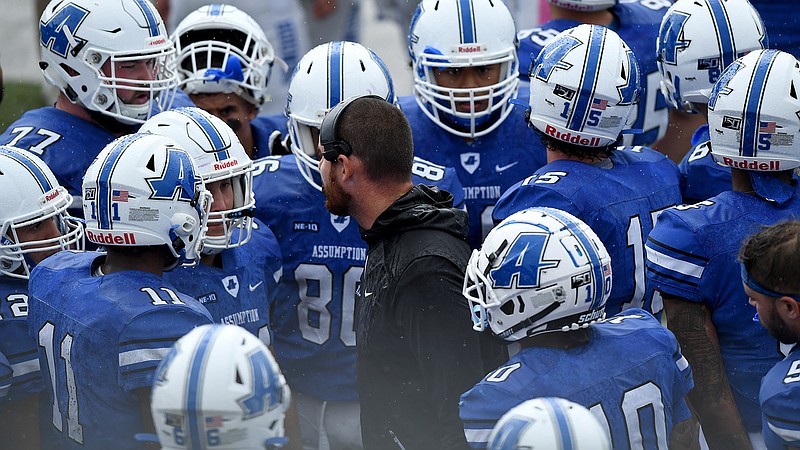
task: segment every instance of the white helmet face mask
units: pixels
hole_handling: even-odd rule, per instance
[[[731,64],[723,73],[712,91],[708,105],[712,155],[718,163],[726,166],[753,171],[781,171],[800,167],[800,119],[797,114],[800,109],[800,63],[790,54],[775,50],[758,50],[750,53]]]
[[[762,22],[755,8],[746,0],[679,0],[670,7],[662,20],[657,41],[658,66],[662,77],[661,88],[663,95],[673,107],[688,112],[696,112],[691,103],[706,104],[712,87],[724,69],[735,60],[750,51],[767,48],[767,35]]]
[[[509,101],[516,93],[518,85],[517,70],[518,63],[517,52],[518,43],[514,22],[504,2],[485,0],[466,0],[441,2],[437,0],[423,0],[418,6],[410,26],[408,49],[413,63],[414,91],[418,103],[427,116],[445,130],[455,135],[471,139],[488,134],[500,125],[513,110]],[[500,76],[496,83],[481,87],[453,88],[438,85],[435,74],[440,71],[460,72],[462,68],[491,65],[500,65]]]
[[[229,180],[233,198],[230,207],[219,211],[211,210],[208,220],[208,232],[205,236],[203,254],[215,254],[225,249],[243,245],[249,241],[253,225],[253,213],[255,202],[252,186],[253,167],[252,162],[232,129],[220,119],[198,108],[191,108],[181,108],[161,113],[151,118],[141,127],[140,132],[148,132],[171,138],[190,154],[195,165],[207,188],[212,183]]]
[[[570,10],[587,12],[590,11],[599,11],[608,9],[614,6],[618,3],[618,0],[547,0],[550,4]]]
[[[83,226],[80,221],[68,215],[67,208],[72,204],[72,196],[59,184],[51,170],[39,158],[28,152],[12,147],[0,146],[0,225],[0,275],[14,278],[27,279],[34,264],[27,255],[34,252],[46,253],[69,249],[81,250],[83,246]],[[20,236],[20,230],[47,220],[53,220],[60,234],[54,237],[24,241]]]
[[[492,430],[489,439],[488,450],[519,449],[564,449],[568,448],[576,450],[612,450],[607,432],[598,420],[586,407],[562,398],[545,397],[525,401],[505,413]]]
[[[41,60],[40,65],[47,82],[58,88],[71,101],[85,108],[111,117],[124,124],[138,124],[160,111],[168,109],[171,104],[177,84],[177,77],[167,66],[167,59],[175,51],[168,37],[162,20],[149,0],[75,0],[61,1],[53,0],[44,10],[39,23]]]
[[[471,306],[474,329],[480,332],[490,327],[494,334],[508,341],[514,341],[541,333],[570,330],[585,326],[604,317],[605,303],[611,291],[611,271],[610,258],[603,244],[591,229],[577,218],[565,212],[550,208],[530,208],[509,216],[488,234],[480,250],[474,250],[467,267],[463,291]]]
[[[530,91],[530,123],[538,130],[550,137],[569,143],[591,147],[601,147],[613,144],[635,119],[634,112],[641,88],[638,64],[633,53],[615,32],[600,26],[584,24],[561,33],[552,39],[542,50],[532,65]]]
[[[296,67],[291,79],[286,109],[292,150],[302,175],[316,189],[321,190],[318,165],[319,161],[316,154],[317,144],[312,135],[312,128],[318,131],[325,115],[329,110],[345,99],[370,95],[377,95],[392,103],[396,102],[393,84],[386,65],[374,52],[358,43],[342,41],[334,41],[316,47],[305,54]]]
[[[261,28],[252,17],[232,5],[212,4],[202,7],[191,13],[177,26],[173,35],[177,51],[175,67],[180,79],[180,86],[188,94],[198,94],[233,93],[239,95],[259,109],[268,98],[267,87],[276,58],[274,49]]]
[[[163,449],[259,449],[272,448],[286,442],[284,435],[284,416],[290,402],[290,390],[268,348],[257,338],[239,326],[214,324],[197,327],[176,342],[170,352],[161,362],[154,376],[151,407],[158,438]]]
[[[190,155],[173,140],[162,136],[139,133],[121,137],[106,146],[89,167],[83,179],[84,215],[86,222],[86,237],[90,242],[100,245],[129,246],[149,246],[166,245],[175,259],[171,264],[164,264],[167,270],[180,263],[188,265],[197,264],[207,228],[206,224],[212,196],[206,189]]]

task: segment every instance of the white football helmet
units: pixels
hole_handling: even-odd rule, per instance
[[[164,265],[167,271],[179,263],[188,265],[197,264],[207,227],[206,223],[211,202],[211,194],[207,191],[189,154],[172,139],[152,134],[137,133],[121,137],[106,146],[88,168],[83,180],[83,207],[86,224],[86,237],[92,243],[103,246],[147,246],[166,245],[176,260]]]
[[[180,85],[187,94],[210,93],[235,93],[259,108],[268,100],[267,87],[276,58],[274,49],[262,29],[252,17],[234,6],[226,4],[212,4],[203,6],[186,16],[178,25],[173,34],[177,51],[175,67],[180,78]]]
[[[711,92],[709,100],[709,124],[712,156],[719,164],[751,171],[781,171],[800,167],[800,118],[797,114],[800,109],[800,63],[790,54],[776,50],[759,50],[750,53],[734,62],[725,70]]]
[[[83,225],[79,220],[69,216],[66,209],[72,204],[72,196],[61,186],[48,166],[34,154],[12,147],[0,146],[0,246],[0,275],[27,280],[34,263],[27,257],[27,253],[56,251],[67,249],[83,249]],[[24,241],[19,237],[18,230],[48,220],[54,220],[62,236],[47,239]]]
[[[662,20],[657,41],[657,62],[661,76],[661,89],[664,96],[673,107],[686,112],[696,112],[691,103],[706,104],[712,87],[726,67],[739,57],[753,50],[767,48],[767,35],[760,17],[755,8],[746,0],[678,0],[668,10]]]
[[[203,254],[215,254],[227,248],[238,247],[248,242],[252,231],[255,200],[252,188],[253,164],[235,133],[224,121],[199,108],[179,108],[161,113],[151,118],[141,127],[140,132],[149,132],[171,138],[190,154],[196,167],[206,186],[211,183],[230,179],[234,196],[232,208],[221,211],[211,211],[207,223],[209,227],[219,224],[223,227],[224,233],[220,235],[205,235]]]
[[[512,106],[508,101],[516,95],[518,85],[517,68],[518,64],[517,53],[518,43],[514,22],[504,2],[491,0],[455,1],[423,0],[417,7],[410,26],[408,49],[413,63],[414,91],[418,103],[427,116],[445,130],[460,137],[474,138],[488,134],[500,125],[512,111]],[[489,65],[500,64],[500,77],[497,83],[489,86],[476,88],[449,88],[438,85],[434,74],[437,70]],[[459,105],[468,104],[468,111],[459,111]],[[477,111],[485,101],[486,106],[483,110]]]
[[[532,65],[530,81],[530,109],[529,121],[535,128],[550,137],[577,145],[592,147],[604,147],[615,143],[622,132],[627,130],[635,119],[634,112],[641,88],[640,72],[633,52],[615,32],[602,26],[583,24],[558,34],[544,47]]]
[[[619,0],[548,0],[550,4],[567,9],[571,10],[587,12],[590,11],[597,11],[609,9],[617,4]]]
[[[149,0],[52,0],[42,13],[39,26],[41,59],[39,64],[47,81],[58,88],[73,102],[85,108],[111,117],[124,124],[139,124],[155,113],[169,108],[177,85],[177,75],[167,67],[167,59],[174,51],[172,42],[168,37],[163,21]],[[147,73],[146,79],[125,78],[117,74],[118,66],[132,66],[142,74]],[[137,98],[136,103],[125,103],[119,95],[134,92],[146,94],[146,99]]]
[[[320,190],[318,159],[316,155],[317,143],[312,137],[311,128],[319,129],[326,113],[335,106],[345,99],[370,95],[377,95],[392,103],[396,102],[393,83],[386,65],[373,51],[358,43],[342,41],[333,41],[316,47],[305,54],[296,67],[290,82],[288,99],[285,112],[288,119],[291,147],[302,175],[311,185]]]
[[[595,416],[585,407],[562,398],[544,397],[526,401],[509,410],[496,424],[489,437],[488,450],[537,449],[611,450],[612,448],[607,432]]]
[[[512,341],[547,332],[564,331],[585,327],[605,316],[605,304],[612,287],[610,258],[603,244],[588,226],[572,215],[557,209],[536,207],[517,212],[504,220],[488,234],[480,250],[474,250],[466,269],[463,291],[470,303],[475,331],[484,331],[488,325],[494,334],[508,341]]]
[[[273,448],[288,442],[284,436],[284,415],[290,404],[290,390],[276,362],[265,344],[242,328],[234,325],[208,324],[196,328],[178,340],[160,364],[154,376],[151,409],[159,441],[163,449],[258,449]]]

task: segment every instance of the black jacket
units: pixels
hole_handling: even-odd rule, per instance
[[[461,292],[470,249],[465,240],[469,216],[463,211],[452,207],[452,194],[419,184],[380,215],[370,230],[360,230],[368,246],[367,262],[356,301],[358,370],[363,442],[365,450],[399,449],[424,450],[468,449],[458,411],[459,396],[505,361],[505,347],[488,333],[478,333],[472,330],[468,303]]]

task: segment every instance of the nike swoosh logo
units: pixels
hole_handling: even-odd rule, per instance
[[[495,167],[495,171],[497,172],[501,172],[506,170],[518,164],[518,161],[504,166],[496,165]]]
[[[259,282],[254,285],[250,285],[248,286],[250,291],[253,291],[260,286],[263,282],[262,280],[261,282]]]
[[[374,293],[372,292],[365,292],[364,295],[365,298],[370,296]]]

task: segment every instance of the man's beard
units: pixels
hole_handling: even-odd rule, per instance
[[[325,205],[329,212],[338,216],[345,216],[349,215],[349,207],[351,200],[351,196],[342,189],[333,179],[332,172],[329,171],[327,183],[323,183],[322,191],[326,198]]]
[[[791,332],[779,315],[776,309],[774,307],[769,315],[768,326],[769,333],[779,341],[784,344],[794,344],[798,342],[798,339]]]

